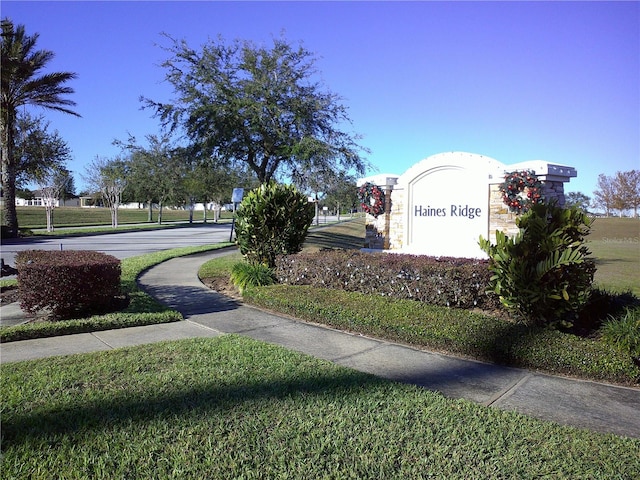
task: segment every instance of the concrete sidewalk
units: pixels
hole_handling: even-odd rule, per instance
[[[516,411],[542,419],[593,430],[640,438],[640,389],[622,387],[540,374],[525,370],[505,367],[452,357],[306,323],[290,318],[265,312],[242,304],[210,290],[201,284],[196,275],[199,266],[206,261],[225,252],[206,252],[201,254],[169,260],[147,271],[139,279],[140,286],[151,295],[182,313],[186,320],[181,322],[2,344],[2,363],[52,356],[111,349],[160,341],[235,333],[276,344],[391,380],[414,384],[438,391],[450,398],[464,398],[487,406]]]

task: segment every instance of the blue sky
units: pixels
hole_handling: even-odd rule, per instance
[[[378,169],[368,173],[404,173],[410,166],[431,155],[448,151],[465,151],[490,156],[506,164],[540,159],[577,168],[579,174],[564,189],[593,195],[598,175],[640,168],[640,2],[152,2],[34,2],[2,0],[1,15],[26,26],[27,33],[39,33],[38,48],[56,52],[50,71],[74,71],[79,77],[71,83],[80,118],[42,111],[72,149],[76,186],[83,187],[80,175],[95,156],[114,156],[120,152],[111,141],[127,139],[128,132],[139,138],[160,132],[158,122],[140,108],[140,95],[160,101],[170,100],[172,92],[159,65],[166,57],[161,31],[186,41],[194,48],[221,34],[226,40],[247,39],[266,45],[283,33],[289,42],[302,44],[319,58],[317,65],[327,88],[343,97],[353,123],[349,128],[363,136],[360,143],[371,150],[368,160]]]

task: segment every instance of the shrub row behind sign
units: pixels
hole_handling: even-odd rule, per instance
[[[317,253],[300,253],[296,255],[282,256],[277,259],[276,274],[279,282],[294,285],[309,285],[386,296],[403,299],[412,299],[435,305],[463,308],[477,308],[491,310],[499,308],[500,304],[496,295],[487,293],[491,275],[486,260],[445,257],[432,257],[417,255],[355,252],[351,250],[328,250]]]

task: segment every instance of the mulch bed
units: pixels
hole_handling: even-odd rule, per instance
[[[19,301],[19,292],[17,286],[2,286],[0,289],[0,304],[6,304],[13,303]]]

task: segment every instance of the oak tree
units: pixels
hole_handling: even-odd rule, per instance
[[[166,80],[173,86],[175,98],[167,103],[141,98],[146,107],[151,109],[165,127],[183,132],[201,156],[220,158],[229,163],[245,162],[262,184],[277,178],[290,179],[302,173],[312,164],[319,169],[332,169],[335,173],[351,171],[362,175],[369,163],[361,156],[366,150],[357,144],[358,136],[340,129],[351,122],[339,95],[328,91],[317,79],[316,58],[302,46],[295,47],[281,39],[274,39],[272,47],[258,46],[248,41],[225,42],[221,39],[210,41],[197,51],[184,42],[166,36],[171,44],[164,49],[171,55],[162,65],[166,71]]]

